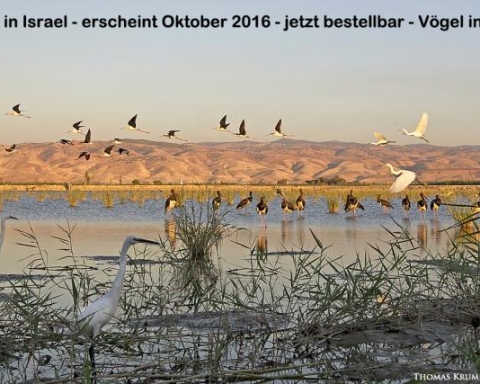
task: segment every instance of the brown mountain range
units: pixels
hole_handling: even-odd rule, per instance
[[[166,183],[277,183],[280,179],[293,183],[303,183],[312,179],[340,177],[350,181],[389,184],[393,179],[384,163],[390,162],[394,167],[415,171],[420,179],[425,182],[452,180],[480,180],[480,146],[466,146],[448,147],[423,144],[409,145],[390,145],[382,147],[365,144],[337,142],[314,142],[298,140],[281,139],[273,142],[263,143],[249,141],[214,143],[185,143],[159,142],[143,140],[127,140],[122,144],[115,147],[111,157],[103,157],[103,149],[113,143],[107,141],[88,144],[65,145],[60,143],[29,143],[17,144],[17,152],[9,153],[3,150],[0,154],[0,178],[2,182],[21,183],[64,182],[83,183],[87,171],[92,177],[92,183],[130,183],[135,179],[144,182],[160,181]],[[89,161],[77,158],[81,151],[89,151],[92,155]],[[119,154],[115,150],[120,147],[127,148],[131,155]]]

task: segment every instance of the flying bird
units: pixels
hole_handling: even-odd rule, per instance
[[[122,128],[124,129],[134,131],[138,131],[146,133],[150,133],[150,132],[137,128],[136,120],[137,118],[137,114],[130,119],[125,127]]]
[[[5,229],[6,221],[10,219],[17,220],[19,220],[15,217],[10,215],[6,216],[3,216],[1,220],[0,231],[0,252],[3,245],[5,234]]]
[[[119,138],[114,138],[114,144],[121,144],[123,143],[121,139]]]
[[[276,137],[281,137],[294,136],[292,135],[288,135],[282,132],[281,126],[282,122],[281,118],[277,123],[275,127],[275,131],[267,135],[272,135]]]
[[[120,148],[117,149],[117,151],[121,156],[122,154],[129,155],[130,153],[130,151],[128,149],[120,147]]]
[[[83,142],[81,143],[86,144],[91,144],[91,129],[88,129],[87,134],[86,133],[85,138]]]
[[[226,122],[227,116],[226,114],[220,121],[219,124],[219,126],[212,128],[214,129],[225,132],[229,132],[230,131],[226,128],[231,124]]]
[[[9,153],[13,153],[17,151],[16,148],[16,144],[14,144],[9,147],[4,148],[6,152],[7,151]]]
[[[78,121],[72,125],[73,129],[69,131],[66,132],[69,133],[76,133],[84,135],[84,134],[81,130],[84,126],[81,125],[82,121]]]
[[[120,254],[120,262],[118,271],[111,287],[106,294],[100,297],[83,310],[77,318],[77,324],[91,333],[95,339],[103,327],[110,322],[115,315],[123,288],[127,262],[127,252],[132,245],[141,243],[158,245],[159,243],[134,236],[128,236],[124,241]],[[92,374],[95,375],[95,356],[94,341],[89,348],[90,359],[92,370]]]
[[[246,132],[245,125],[245,120],[242,120],[242,121],[239,127],[239,133],[233,133],[237,136],[241,138],[249,138],[249,137]]]
[[[169,130],[167,134],[161,135],[164,137],[168,137],[170,139],[177,139],[183,141],[188,141],[188,140],[180,138],[174,134],[177,132],[180,132],[180,130]]]
[[[78,159],[82,158],[83,156],[87,162],[89,159],[90,161],[91,155],[89,152],[85,151],[84,151],[79,154]]]
[[[111,155],[111,153],[115,145],[111,145],[107,147],[104,150],[104,152],[103,156],[108,157],[112,156]]]
[[[61,139],[58,141],[62,144],[74,145],[72,141],[67,139]]]
[[[397,176],[395,181],[390,188],[390,192],[394,193],[403,191],[404,189],[416,179],[416,175],[414,172],[407,170],[401,170],[395,171],[393,167],[390,163],[385,164],[389,168],[392,175]]]
[[[424,112],[415,130],[411,132],[409,132],[405,129],[403,127],[400,131],[405,135],[416,137],[425,141],[429,144],[429,142],[424,136],[428,123],[428,114]]]
[[[13,106],[11,111],[8,111],[5,115],[15,116],[19,116],[27,118],[32,118],[29,116],[27,116],[21,113],[24,112],[20,110],[20,104],[16,104],[18,105]]]
[[[374,136],[376,137],[378,141],[376,142],[370,142],[370,144],[383,146],[388,144],[391,143],[396,143],[396,141],[389,140],[382,134],[378,132],[374,132]]]

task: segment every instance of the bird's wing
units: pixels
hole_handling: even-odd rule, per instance
[[[14,144],[9,148],[12,150],[14,150],[16,148],[16,144]]]
[[[110,154],[115,145],[110,145],[112,146],[107,146],[109,147],[105,148],[104,152],[108,154]]]
[[[79,130],[80,129],[80,125],[82,122],[83,121],[79,121],[77,122],[72,125],[75,129]]]
[[[220,127],[222,127],[226,126],[226,122],[227,116],[226,114],[220,121]]]
[[[21,113],[20,108],[20,104],[18,104],[12,107],[13,112],[14,110],[15,112],[20,114]]]
[[[87,156],[89,153],[85,151],[83,152],[81,152],[78,158],[85,157],[87,158]]]
[[[243,119],[240,125],[239,130],[240,135],[246,135],[245,122]]]
[[[390,188],[390,192],[394,193],[402,191],[410,184],[415,180],[416,176],[414,172],[406,170],[402,170],[402,174],[398,176],[395,181]]]
[[[168,132],[168,136],[175,136],[175,133],[181,131],[179,130],[169,130]]]
[[[281,130],[282,119],[280,119],[276,125],[275,127],[275,131],[276,131],[281,134],[282,133]]]
[[[87,132],[86,136],[85,137],[84,143],[90,143],[91,139],[91,130],[90,128]]]
[[[378,140],[387,140],[384,135],[379,132],[376,132],[375,130],[374,135]]]
[[[137,114],[135,115],[129,120],[128,125],[134,128],[136,128],[136,122]]]
[[[427,127],[428,121],[428,114],[424,112],[415,130],[415,132],[416,132],[422,135],[425,133]]]

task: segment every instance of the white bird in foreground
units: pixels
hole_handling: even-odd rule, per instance
[[[127,263],[127,253],[130,247],[135,244],[141,243],[158,245],[160,243],[153,241],[144,239],[134,236],[128,236],[124,242],[120,254],[121,255],[119,269],[111,287],[108,292],[99,298],[82,311],[77,318],[77,324],[83,328],[86,327],[92,334],[94,339],[104,326],[110,322],[115,315],[123,287]],[[94,342],[89,347],[90,362],[95,376],[95,361]]]
[[[4,241],[5,233],[5,227],[6,221],[10,219],[17,220],[18,220],[16,217],[9,215],[7,216],[2,217],[0,227],[0,232],[1,230],[0,237],[0,253]]]
[[[137,114],[130,119],[125,127],[122,128],[124,129],[134,131],[138,131],[146,133],[150,133],[150,132],[139,129],[136,125]]]
[[[386,145],[390,143],[394,143],[397,141],[388,140],[384,135],[380,133],[375,131],[374,134],[378,141],[376,142],[370,142],[370,144],[374,145],[378,145],[382,146]]]
[[[407,170],[401,170],[395,171],[393,167],[390,163],[387,163],[386,166],[389,167],[391,174],[397,176],[395,181],[390,188],[390,192],[394,193],[399,192],[403,190],[416,179],[416,175],[414,172]]]
[[[282,120],[281,118],[277,123],[275,127],[275,131],[267,135],[272,135],[276,137],[281,137],[294,136],[292,135],[288,135],[282,132],[281,128]]]
[[[32,118],[29,116],[23,115],[21,110],[20,109],[20,104],[18,104],[12,107],[12,111],[5,113],[5,115],[15,116],[19,116],[27,118]]]
[[[399,130],[405,135],[407,135],[419,138],[429,143],[429,142],[424,136],[428,123],[428,114],[424,112],[415,130],[411,132],[409,132],[405,129],[403,128]]]

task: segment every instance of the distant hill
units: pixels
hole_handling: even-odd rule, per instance
[[[196,183],[214,182],[237,183],[275,183],[281,179],[293,183],[300,183],[319,178],[332,178],[337,176],[347,180],[371,183],[390,183],[393,179],[385,165],[388,161],[396,167],[415,171],[421,180],[427,182],[446,180],[480,180],[480,146],[468,146],[446,147],[425,144],[376,146],[367,144],[349,143],[335,141],[323,142],[313,142],[301,140],[281,139],[273,142],[261,143],[253,141],[192,143],[158,142],[143,140],[127,140],[113,149],[126,148],[131,152],[128,156],[112,152],[112,157],[103,157],[103,149],[113,143],[105,141],[86,144],[64,145],[60,143],[23,143],[17,145],[18,151],[13,153],[0,152],[0,179],[4,182],[66,182],[83,183],[87,170],[93,176],[92,183],[130,183],[135,179],[143,182],[150,181]],[[79,152],[88,150],[92,155],[91,160],[78,159]]]

